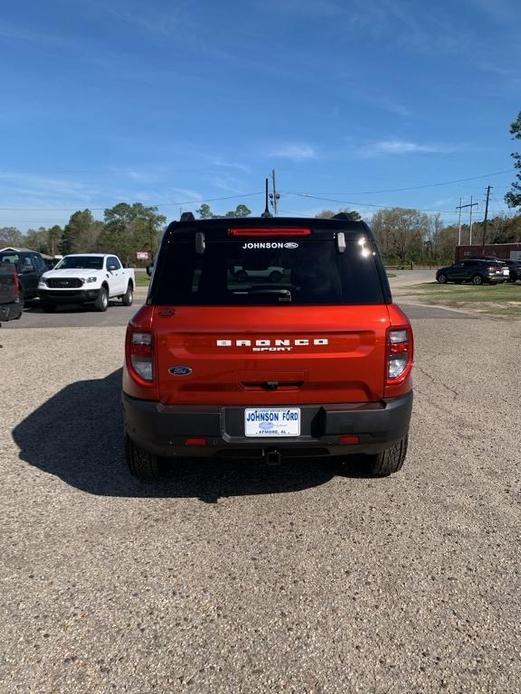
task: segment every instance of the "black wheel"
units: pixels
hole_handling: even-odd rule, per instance
[[[154,480],[160,478],[160,459],[156,456],[136,445],[128,435],[125,435],[125,451],[126,459],[129,470],[132,475],[143,481],[150,480]]]
[[[442,284],[447,283],[448,280],[446,275],[444,273],[440,273],[436,278],[438,282]]]
[[[472,278],[472,282],[473,284],[478,286],[483,284],[483,279],[481,275],[477,274]]]
[[[127,306],[131,306],[133,302],[133,288],[131,283],[129,282],[127,289],[125,293],[122,297],[122,301],[123,305]]]
[[[95,303],[95,307],[96,311],[103,312],[107,311],[108,305],[108,293],[106,287],[101,287],[99,291],[98,296]]]
[[[371,475],[377,477],[382,477],[387,476],[400,470],[405,460],[408,446],[408,437],[407,435],[390,448],[376,454],[364,456],[364,462],[367,472]]]

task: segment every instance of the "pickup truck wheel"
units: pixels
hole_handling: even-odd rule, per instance
[[[143,481],[148,481],[160,478],[160,461],[158,457],[136,445],[128,435],[125,435],[125,451],[126,459],[129,470],[132,475]]]
[[[483,279],[481,275],[477,274],[472,279],[472,283],[475,285],[479,285],[483,284]]]
[[[101,287],[99,291],[98,296],[95,303],[95,309],[100,312],[105,312],[108,307],[108,293],[105,287]]]
[[[364,460],[366,469],[369,474],[376,477],[382,477],[387,476],[400,470],[405,460],[408,446],[408,437],[407,435],[390,448],[376,454],[364,456]]]
[[[122,297],[122,304],[126,306],[131,306],[133,302],[133,290],[132,285],[130,282],[127,287],[127,289],[125,293]]]

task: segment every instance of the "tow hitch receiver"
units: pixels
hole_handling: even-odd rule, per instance
[[[281,464],[281,453],[277,450],[271,450],[266,453],[266,463],[267,465],[276,466]]]

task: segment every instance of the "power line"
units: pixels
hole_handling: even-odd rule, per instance
[[[389,204],[379,204],[364,202],[360,202],[341,200],[317,196],[309,193],[296,193],[284,192],[287,195],[312,199],[324,202],[330,202],[342,205],[347,205],[359,207],[370,207],[378,209],[386,209],[397,205]],[[426,208],[418,208],[413,205],[410,208],[424,212],[451,214],[456,214],[455,210],[441,210]],[[401,205],[399,206],[403,208],[405,206]]]
[[[222,201],[240,198],[246,198],[265,194],[261,191],[259,192],[233,195],[229,196],[212,198],[183,201],[179,201],[170,203],[151,203],[146,206],[159,207],[172,207],[193,204],[197,204]],[[0,211],[19,211],[26,212],[30,211],[41,212],[63,212],[74,211],[84,207],[84,204],[73,207],[59,208],[11,207],[0,207]],[[107,205],[103,207],[87,207],[92,211],[102,211],[107,209]]]
[[[515,172],[517,170],[510,167],[510,169],[493,172],[471,177],[420,185],[416,186],[404,187],[389,189],[385,189],[374,191],[363,191],[335,193],[328,193],[324,195],[368,195],[388,193],[423,189],[432,187],[436,187],[458,183],[472,181],[494,176]]]

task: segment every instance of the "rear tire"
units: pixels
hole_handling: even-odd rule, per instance
[[[390,448],[376,454],[370,455],[366,455],[364,461],[367,472],[372,476],[379,477],[385,477],[400,470],[405,460],[408,446],[408,435],[407,435],[397,442]]]
[[[477,286],[482,285],[483,283],[483,279],[481,275],[475,275],[472,279],[472,283]]]
[[[129,282],[127,289],[125,293],[122,297],[122,304],[125,306],[131,306],[133,302],[133,288],[131,283]]]
[[[135,444],[127,434],[125,436],[125,454],[128,467],[131,474],[140,480],[145,481],[151,481],[160,478],[160,461],[159,457],[152,454]]]
[[[99,291],[98,296],[94,305],[96,310],[100,312],[105,312],[108,307],[108,293],[106,287],[101,287]]]
[[[444,273],[440,273],[437,278],[438,283],[444,284],[448,282],[447,277]]]

